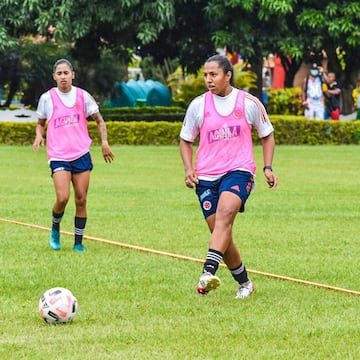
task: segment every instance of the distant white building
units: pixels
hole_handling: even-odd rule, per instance
[[[128,77],[129,79],[140,80],[144,80],[144,79],[141,68],[128,68]]]

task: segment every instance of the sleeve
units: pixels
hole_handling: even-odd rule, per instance
[[[84,95],[85,113],[87,117],[98,112],[99,112],[99,107],[95,100],[87,91],[83,90]]]
[[[255,127],[257,131],[260,138],[263,138],[271,134],[274,130],[264,106],[259,99],[254,96],[250,94],[245,94],[245,104],[246,114],[247,120],[250,125]]]
[[[200,95],[191,102],[186,112],[183,122],[182,128],[180,134],[181,138],[186,141],[193,142],[199,134],[200,128],[202,124],[203,119],[204,107],[204,99],[205,99],[204,95]]]
[[[48,92],[42,94],[40,97],[37,108],[36,113],[38,118],[41,119],[48,119],[51,117],[52,111],[52,104],[49,91],[46,91]]]

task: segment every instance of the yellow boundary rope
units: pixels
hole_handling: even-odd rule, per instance
[[[140,246],[123,243],[106,239],[85,235],[84,234],[84,238],[93,241],[117,246],[129,249],[165,256],[188,261],[203,263],[205,260],[186,256],[153,249]],[[264,276],[281,280],[284,280],[306,285],[322,288],[355,295],[360,295],[360,291],[336,287],[320,283],[304,280],[286,276],[274,274],[266,272],[249,269],[247,267],[247,272],[254,274]],[[0,218],[0,221],[12,224],[14,224],[41,230],[49,231],[52,229],[45,227],[34,224],[31,224],[9,219]],[[67,231],[59,231],[63,234],[72,236],[74,234]],[[225,263],[219,266],[226,267]]]

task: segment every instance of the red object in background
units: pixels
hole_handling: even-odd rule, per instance
[[[339,120],[340,115],[340,111],[341,110],[337,109],[335,110],[334,110],[330,112],[330,116],[332,120]]]
[[[274,57],[273,82],[272,87],[274,89],[283,89],[285,86],[286,73],[280,57],[279,56],[275,54]]]

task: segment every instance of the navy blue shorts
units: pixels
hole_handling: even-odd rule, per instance
[[[50,166],[52,175],[58,171],[68,171],[74,174],[92,170],[93,169],[93,165],[91,157],[89,152],[88,152],[76,160],[70,161],[50,161]]]
[[[199,180],[199,184],[196,185],[196,191],[205,219],[216,212],[218,202],[221,192],[228,191],[234,193],[241,199],[242,203],[239,212],[244,212],[245,208],[245,204],[254,186],[254,176],[249,172],[236,170],[226,174],[220,178],[214,181]]]

